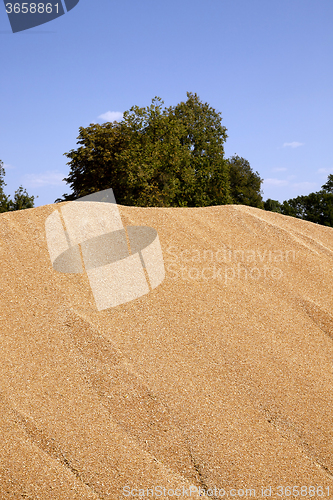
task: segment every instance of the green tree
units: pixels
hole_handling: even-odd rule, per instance
[[[326,183],[322,186],[320,191],[308,194],[310,195],[300,196],[283,202],[281,209],[282,214],[291,216],[326,226],[333,227],[333,175],[330,174]]]
[[[116,122],[111,123],[93,124],[86,128],[80,127],[77,145],[79,143],[80,147],[65,154],[70,160],[67,164],[71,166],[69,175],[64,179],[70,186],[72,190],[72,194],[64,194],[62,199],[61,197],[54,202],[73,200],[104,189],[113,188],[117,201],[121,203],[122,196],[126,189],[126,179],[128,172],[120,170],[120,165],[117,158],[117,154],[126,149],[130,143],[131,135],[124,125]]]
[[[124,113],[123,125],[130,138],[129,145],[116,155],[120,172],[127,172],[126,181],[126,187],[119,197],[115,191],[117,201],[126,205],[149,206],[185,206],[189,204],[190,196],[190,190],[194,182],[194,170],[191,166],[191,152],[188,147],[181,143],[181,138],[186,132],[181,122],[175,118],[170,110],[162,109],[163,101],[159,98],[154,98],[150,107],[144,108],[133,106],[129,111]]]
[[[78,142],[81,146],[77,149],[64,154],[69,158],[70,174],[64,179],[70,186],[73,193],[55,201],[71,200],[104,189],[112,187],[118,204],[141,206],[204,206],[230,203],[228,165],[224,158],[224,150],[223,145],[227,137],[226,130],[221,123],[221,115],[206,103],[202,103],[196,94],[187,93],[187,100],[173,107],[163,108],[163,101],[157,97],[152,100],[152,104],[145,108],[134,106],[124,113],[123,121],[98,125],[92,124],[86,128],[81,127]]]
[[[264,208],[266,211],[270,211],[274,212],[281,213],[281,204],[279,201],[268,198],[264,203]]]
[[[234,204],[239,204],[246,205],[263,209],[264,207],[264,203],[262,198],[261,185],[263,181],[260,177],[259,173],[252,170],[249,162],[245,159],[236,155],[228,159],[231,196]]]
[[[0,213],[11,211],[21,210],[34,207],[34,196],[29,196],[26,190],[21,186],[16,190],[14,196],[14,200],[11,200],[9,196],[4,193],[3,188],[6,184],[3,178],[5,175],[5,170],[3,166],[3,163],[0,159]]]
[[[8,205],[9,201],[8,197],[4,192],[3,187],[7,184],[4,182],[5,170],[3,166],[3,163],[0,159],[0,213],[2,213],[8,211]]]
[[[328,193],[333,193],[333,174],[329,174],[327,181],[322,187],[322,190]]]
[[[190,153],[190,161],[187,165],[189,175],[193,181],[190,191],[190,206],[201,206],[218,205],[232,203],[232,199],[230,191],[229,170],[229,163],[224,157],[224,144],[227,138],[227,130],[222,124],[221,113],[210,107],[208,103],[202,103],[197,95],[187,92],[187,102],[182,102],[173,108],[169,108],[169,112],[181,123],[183,132],[180,136],[181,143]]]
[[[302,209],[301,211],[302,203],[301,205],[299,198],[294,198],[296,199],[291,199],[287,201],[286,200],[282,202],[281,209],[281,213],[284,215],[295,217],[302,218]]]
[[[13,211],[26,209],[35,207],[34,206],[34,196],[29,196],[26,190],[21,186],[15,191],[14,196],[14,200],[9,200],[9,211]]]

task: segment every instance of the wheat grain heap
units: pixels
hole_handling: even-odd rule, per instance
[[[263,487],[271,498],[280,498],[278,487],[307,487],[306,495],[326,498],[333,493],[333,342],[332,286],[333,280],[333,229],[250,207],[235,205],[201,208],[138,208],[119,206],[123,224],[147,226],[157,229],[163,254],[166,273],[163,283],[141,298],[98,312],[86,274],[62,274],[52,269],[45,233],[45,220],[59,204],[0,215],[1,304],[0,423],[0,499],[57,499],[66,500],[144,498],[212,498],[241,498],[250,487],[260,499]]]

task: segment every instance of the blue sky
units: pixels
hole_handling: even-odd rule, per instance
[[[13,35],[2,1],[0,7],[1,76],[0,82],[0,158],[5,164],[6,193],[12,196],[20,184],[36,197],[35,206],[49,204],[71,189],[62,179],[70,172],[64,153],[76,148],[79,127],[106,121],[108,112],[121,113],[133,105],[148,106],[155,95],[161,97],[167,107],[186,99],[186,91],[196,92],[202,100],[221,112],[228,135],[225,150],[227,157],[237,154],[247,159],[264,180],[263,186],[264,198],[283,200],[318,190],[333,170],[332,132],[333,128],[333,4],[332,0],[171,0],[167,2],[147,0],[80,0],[79,4],[67,14],[44,25]]]

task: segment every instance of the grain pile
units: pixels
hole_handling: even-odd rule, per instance
[[[0,215],[1,356],[0,375],[0,499],[119,499],[139,497],[164,498],[222,498],[239,498],[251,495],[246,489],[255,490],[255,496],[262,498],[262,487],[273,498],[286,498],[288,494],[278,486],[315,487],[304,491],[303,498],[326,498],[333,493],[333,315],[332,311],[333,255],[333,229],[245,206],[170,209],[119,207],[124,225],[145,225],[157,229],[163,253],[166,275],[162,284],[145,296],[114,308],[98,312],[85,274],[59,274],[51,266],[45,236],[45,220],[56,206],[48,206]]]

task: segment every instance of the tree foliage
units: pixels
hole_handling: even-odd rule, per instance
[[[5,170],[3,166],[3,163],[0,159],[0,213],[2,213],[8,211],[8,205],[9,201],[8,197],[4,192],[3,187],[6,186],[5,181],[4,183]]]
[[[224,157],[224,143],[227,137],[226,129],[221,122],[221,114],[205,103],[201,102],[197,94],[187,93],[187,100],[169,108],[163,108],[163,101],[157,97],[152,100],[152,104],[145,108],[134,106],[126,112],[121,122],[106,123],[102,125],[92,124],[86,128],[80,127],[78,139],[79,148],[64,154],[69,158],[70,174],[64,179],[70,186],[73,193],[55,201],[71,200],[104,189],[113,188],[117,202],[124,205],[143,206],[205,206],[231,203],[228,170],[228,163]]]
[[[227,160],[229,165],[230,190],[232,199],[234,204],[239,204],[246,205],[263,209],[264,205],[262,197],[261,186],[263,179],[261,179],[259,173],[252,170],[249,162],[245,159],[236,155]]]
[[[327,193],[333,193],[333,174],[329,174],[327,181],[322,187],[322,190]]]
[[[264,209],[267,211],[271,211],[279,213],[281,213],[281,204],[279,201],[268,198],[264,203]]]
[[[34,207],[34,196],[29,196],[26,190],[21,186],[16,190],[14,196],[14,200],[5,194],[3,189],[6,184],[4,181],[5,171],[3,163],[0,159],[0,213],[11,211],[21,210]]]
[[[318,192],[310,193],[309,195],[301,196],[283,202],[282,204],[274,200],[266,200],[265,205],[265,210],[278,211],[284,215],[286,215],[298,218],[319,224],[333,227],[333,175],[330,174],[327,181]],[[274,205],[278,209],[272,210]]]

